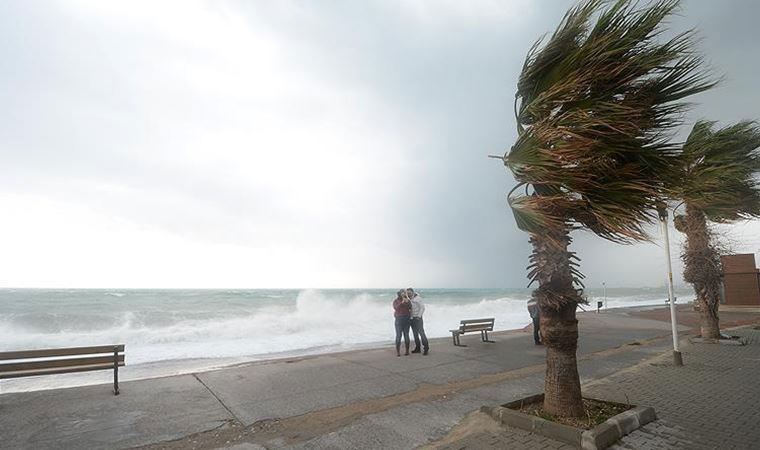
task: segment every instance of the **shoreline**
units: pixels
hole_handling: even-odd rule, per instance
[[[354,344],[349,348],[339,348],[340,346],[322,346],[256,355],[215,358],[187,358],[148,362],[122,367],[119,371],[119,379],[124,382],[147,380],[245,367],[250,366],[302,361],[328,355],[333,356],[351,355],[359,352],[393,348],[393,340]],[[36,392],[108,384],[112,383],[112,373],[106,370],[101,371],[1,380],[0,385],[0,395],[15,393]],[[601,309],[613,313],[645,311],[664,307],[662,305],[640,305]],[[524,327],[497,331],[490,334],[498,337],[521,336],[531,332],[533,326],[529,324]],[[448,344],[451,337],[440,337],[430,338],[431,343]],[[579,311],[578,315],[597,315],[596,311],[589,308],[585,311]],[[129,347],[127,347],[127,364],[129,364]]]

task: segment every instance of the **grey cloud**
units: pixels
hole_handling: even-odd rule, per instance
[[[403,192],[385,210],[373,207],[392,190],[382,185],[367,191],[366,201],[329,217],[295,215],[279,201],[214,171],[206,172],[144,149],[184,145],[206,129],[237,130],[256,126],[248,112],[257,107],[233,96],[196,92],[173,73],[184,60],[214,66],[214,49],[190,49],[155,36],[148,30],[113,30],[55,7],[45,8],[26,1],[0,5],[0,56],[14,68],[0,73],[0,90],[6,107],[0,114],[0,192],[26,191],[83,202],[110,215],[202,240],[252,246],[279,239],[306,246],[315,241],[334,248],[371,246],[418,255],[424,263],[448,268],[439,278],[425,273],[428,283],[444,286],[524,286],[528,236],[516,229],[504,197],[515,182],[499,163],[485,156],[503,153],[515,139],[512,103],[516,81],[529,45],[542,33],[551,32],[571,2],[543,0],[510,18],[426,21],[390,2],[272,3],[225,2],[220,8],[227,14],[240,15],[252,29],[266,29],[291,52],[287,55],[309,78],[344,87],[360,101],[367,95],[383,103],[383,112],[368,111],[379,133],[404,134],[404,124],[415,128],[411,136],[403,136],[406,180],[391,172],[376,175],[390,186],[401,186]],[[760,8],[748,0],[728,2],[685,2],[683,16],[674,20],[673,28],[698,27],[704,38],[703,49],[715,68],[728,76],[720,89],[702,95],[689,120],[701,117],[725,121],[757,116],[758,93],[753,85],[759,60],[753,19]],[[575,244],[591,284],[661,285],[661,249],[652,243],[622,248],[580,232]],[[291,116],[295,134],[300,122],[320,116],[320,105],[286,100],[269,106]],[[377,270],[398,264],[391,260],[353,263]],[[373,278],[389,285],[398,272],[390,268]],[[103,193],[89,187],[103,185]],[[347,184],[346,190],[364,188]],[[344,233],[329,234],[336,227]]]

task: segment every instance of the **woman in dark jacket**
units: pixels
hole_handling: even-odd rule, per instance
[[[406,296],[406,292],[402,289],[397,292],[397,296],[393,303],[395,322],[395,332],[396,330],[395,343],[397,356],[401,356],[400,351],[401,336],[403,332],[405,344],[405,355],[409,355],[410,338],[409,334],[411,313],[411,304],[409,300]]]

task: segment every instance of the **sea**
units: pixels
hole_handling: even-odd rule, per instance
[[[394,339],[394,325],[391,305],[396,289],[295,289],[291,290],[229,289],[210,290],[86,289],[0,289],[0,352],[61,347],[125,344],[127,365],[120,373],[121,380],[146,378],[207,370],[248,362],[343,351],[388,345]],[[525,307],[531,291],[527,289],[423,289],[419,291],[426,305],[425,327],[428,337],[444,337],[464,318],[495,317],[495,330],[521,329],[531,322]],[[606,308],[665,305],[667,294],[664,288],[609,288],[585,290],[590,304],[586,308],[596,308],[596,301],[603,301]],[[0,380],[0,392],[27,391],[108,382],[111,375],[106,371],[4,380]],[[692,300],[693,292],[684,287],[676,292],[680,302]]]

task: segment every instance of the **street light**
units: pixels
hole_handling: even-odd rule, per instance
[[[677,366],[683,366],[682,356],[678,344],[678,335],[674,294],[673,289],[673,281],[669,240],[668,217],[667,207],[664,203],[660,203],[657,207],[664,240],[664,246],[666,255],[667,267],[667,276],[666,281],[668,289],[668,297],[670,309],[672,331],[674,364]]]

